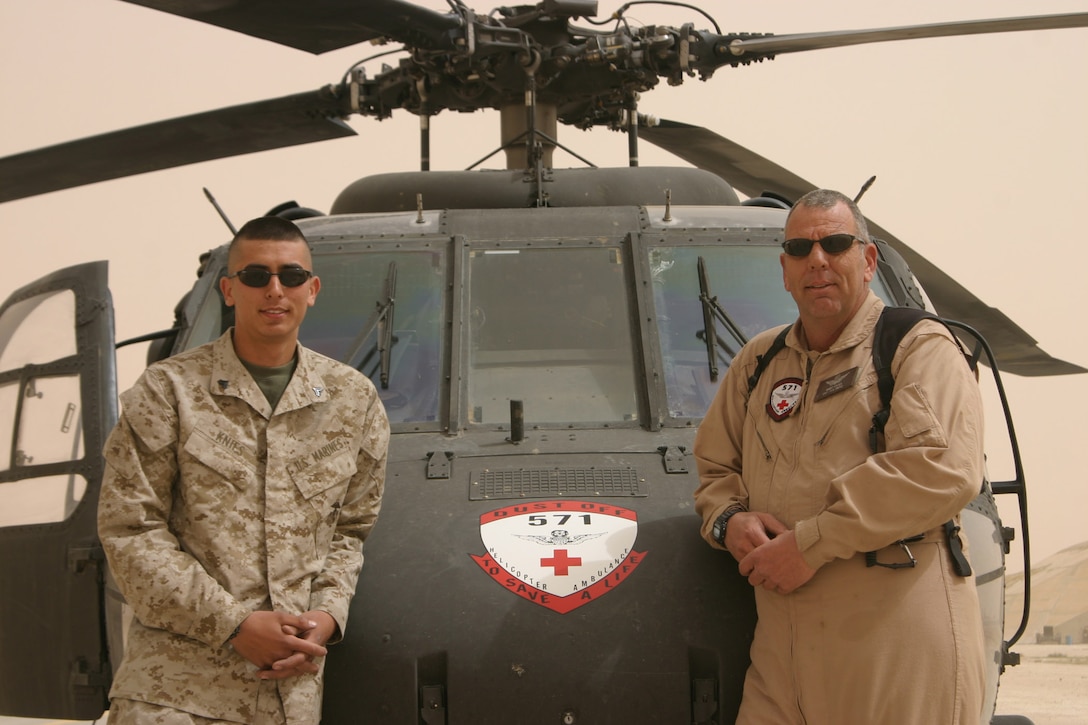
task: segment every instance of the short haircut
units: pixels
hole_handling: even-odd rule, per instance
[[[786,221],[787,226],[794,210],[800,207],[811,208],[830,209],[840,204],[844,204],[850,211],[854,219],[857,230],[857,238],[864,243],[870,243],[871,239],[864,216],[855,202],[850,198],[838,191],[827,189],[816,189],[806,193],[795,202],[788,215]]]
[[[306,241],[305,237],[297,225],[290,221],[276,216],[265,216],[253,219],[245,223],[236,233],[232,241],[232,246],[236,241],[247,240],[292,241]]]
[[[275,216],[266,216],[253,219],[245,223],[236,233],[232,240],[228,249],[228,261],[232,258],[239,243],[243,241],[263,241],[302,242],[309,249],[309,243],[300,228],[290,220]]]

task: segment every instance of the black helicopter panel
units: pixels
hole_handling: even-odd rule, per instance
[[[330,657],[326,712],[339,722],[335,713],[349,712],[363,720],[420,721],[453,723],[508,722],[530,723],[577,722],[689,722],[694,687],[708,692],[706,715],[735,712],[754,621],[752,593],[734,568],[708,551],[693,529],[691,512],[675,504],[693,482],[694,472],[667,474],[659,452],[611,456],[606,466],[598,455],[560,454],[521,457],[513,468],[509,456],[453,457],[447,479],[418,480],[425,458],[391,465],[390,484],[403,487],[383,510],[382,533],[376,532],[351,617],[361,624]],[[471,487],[490,484],[500,478],[509,489],[528,484],[555,493],[534,498],[514,493],[466,503]],[[642,496],[594,495],[593,485],[627,474],[635,478]],[[607,446],[609,441],[588,436],[585,444]],[[562,586],[576,571],[578,580]],[[417,542],[404,541],[407,530]]]

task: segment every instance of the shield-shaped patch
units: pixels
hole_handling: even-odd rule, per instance
[[[472,557],[493,580],[519,596],[563,615],[609,592],[625,580],[641,562],[646,553],[633,550],[638,528],[636,513],[632,510],[593,502],[562,500],[522,503],[490,511],[480,517],[480,531],[486,554]]]

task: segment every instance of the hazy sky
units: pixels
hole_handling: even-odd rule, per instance
[[[1052,355],[1088,367],[1088,346],[1081,312],[1088,306],[1082,247],[1074,221],[1088,194],[1088,29],[901,42],[788,55],[752,67],[720,70],[708,84],[690,78],[679,88],[662,87],[643,96],[640,111],[711,128],[821,185],[854,193],[870,175],[879,177],[861,204],[868,215],[1020,324]],[[198,254],[227,240],[228,232],[200,191],[206,185],[237,224],[289,199],[326,211],[341,187],[368,173],[418,169],[417,118],[400,112],[389,121],[352,120],[359,137],[211,162],[0,204],[6,274],[0,276],[0,298],[55,268],[97,259],[109,259],[118,340],[170,326],[174,304],[193,282]],[[309,90],[337,81],[351,63],[383,49],[367,45],[317,56],[113,0],[39,0],[0,4],[0,156],[160,119]],[[1028,480],[1034,561],[1085,539],[1088,481],[1083,459],[1088,440],[1083,401],[1088,375],[1032,379],[1005,377]],[[776,3],[702,2],[725,31],[790,33],[1088,10],[1083,0],[976,0],[876,3],[869,0],[781,1]],[[443,114],[433,121],[432,168],[464,168],[497,146],[497,114]],[[563,127],[560,141],[602,166],[626,164],[626,136],[598,129],[585,134]],[[637,7],[627,14],[633,20],[710,28],[699,14],[676,7]],[[119,353],[121,389],[130,386],[141,368],[145,345]],[[642,146],[642,165],[684,165],[646,143]],[[1014,504],[1000,504],[1007,523],[1016,523]],[[620,3],[601,0],[599,18],[611,13]],[[1002,425],[1000,416],[989,415],[991,438]],[[428,0],[427,7],[447,9],[444,0]],[[556,165],[579,165],[559,153]],[[997,480],[1011,476],[1006,468],[992,471]]]

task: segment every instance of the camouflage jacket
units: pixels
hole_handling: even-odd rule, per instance
[[[110,695],[166,705],[206,717],[245,722],[252,717],[259,688],[254,666],[235,652],[227,639],[250,611],[273,609],[295,614],[310,610],[327,610],[343,632],[363,558],[363,542],[376,522],[383,492],[389,424],[373,384],[359,372],[299,346],[297,367],[274,412],[235,354],[229,331],[216,341],[151,366],[121,398],[123,412],[105,447],[106,466],[99,505],[99,534],[112,571],[135,616],[128,633],[125,656]],[[320,675],[281,680],[279,690],[290,722],[318,722],[322,682]]]

